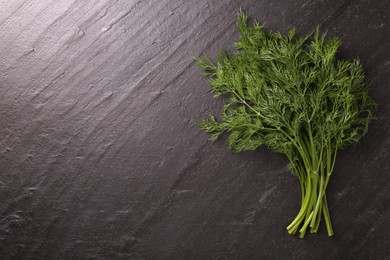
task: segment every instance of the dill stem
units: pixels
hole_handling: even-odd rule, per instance
[[[306,179],[306,187],[307,193],[306,191],[305,197],[302,204],[301,208],[296,217],[292,222],[287,228],[288,232],[291,234],[295,234],[303,218],[306,214],[306,210],[309,205],[311,194],[312,187],[311,183],[311,179],[310,176],[307,176]]]
[[[327,202],[326,196],[324,194],[323,203],[323,212],[325,221],[328,234],[328,236],[333,236],[334,234],[332,225],[331,221],[328,207]]]

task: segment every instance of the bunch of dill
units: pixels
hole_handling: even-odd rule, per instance
[[[211,90],[216,96],[227,95],[227,100],[222,109],[220,121],[213,116],[200,122],[201,129],[212,135],[211,139],[215,140],[224,132],[228,132],[228,146],[232,151],[253,150],[262,145],[266,145],[274,151],[283,154],[288,158],[290,169],[300,182],[302,194],[301,209],[287,229],[290,234],[294,234],[299,230],[302,239],[308,227],[312,233],[316,233],[323,218],[329,236],[334,235],[326,197],[326,189],[335,164],[337,151],[357,142],[367,131],[368,124],[372,119],[376,104],[368,94],[368,88],[364,81],[364,74],[360,61],[336,59],[335,55],[341,43],[337,38],[326,39],[324,34],[320,34],[319,29],[303,37],[296,37],[294,28],[290,30],[288,36],[284,36],[277,32],[266,32],[257,21],[253,26],[248,26],[246,13],[239,11],[237,25],[241,34],[240,41],[234,44],[238,51],[232,55],[220,50],[216,64],[206,57],[196,59],[200,68],[204,71],[203,75],[211,78],[210,84]]]

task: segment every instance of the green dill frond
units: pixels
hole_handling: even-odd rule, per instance
[[[292,28],[286,37],[277,32],[266,32],[257,21],[253,27],[247,25],[247,15],[241,10],[237,18],[237,25],[241,35],[240,41],[234,44],[238,52],[228,55],[223,49],[219,53],[216,65],[206,56],[202,58],[195,58],[200,68],[204,71],[203,75],[211,77],[211,91],[217,96],[224,94],[229,94],[229,109],[224,109],[222,117],[223,121],[219,123],[223,128],[214,127],[215,131],[214,139],[219,136],[222,129],[230,133],[229,146],[234,148],[236,143],[240,143],[240,150],[251,150],[261,144],[267,144],[274,150],[278,152],[285,152],[286,142],[290,142],[290,147],[294,146],[292,140],[307,132],[307,128],[310,124],[313,136],[317,143],[321,144],[323,139],[327,139],[337,144],[337,148],[344,148],[348,144],[357,142],[367,131],[367,126],[375,109],[375,103],[368,95],[368,89],[364,81],[364,75],[361,64],[358,60],[349,61],[336,59],[336,55],[341,42],[337,37],[326,38],[325,33],[321,34],[318,26],[312,34],[296,38],[296,29]],[[237,134],[237,131],[250,129],[251,134]],[[233,114],[239,118],[246,118],[243,122],[233,119]],[[208,128],[208,132],[214,134],[212,130]],[[213,125],[219,124],[214,120]]]

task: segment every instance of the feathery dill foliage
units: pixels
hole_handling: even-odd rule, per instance
[[[200,122],[200,127],[206,132],[212,134],[211,140],[215,140],[224,132],[228,132],[228,146],[232,151],[253,150],[262,145],[266,145],[276,152],[285,154],[289,161],[289,166],[293,173],[300,181],[302,193],[301,208],[296,217],[287,228],[290,235],[300,231],[300,237],[304,237],[306,231],[309,226],[312,233],[316,233],[322,217],[325,221],[329,237],[333,235],[333,231],[326,198],[326,187],[334,167],[337,151],[357,142],[366,132],[376,104],[368,95],[368,88],[364,81],[364,74],[359,60],[344,60],[336,59],[335,55],[341,43],[337,38],[325,39],[325,34],[320,34],[319,29],[304,37],[296,37],[294,27],[286,37],[277,32],[266,32],[257,21],[253,26],[247,26],[247,17],[241,10],[238,15],[237,25],[241,35],[239,42],[235,43],[238,52],[230,54],[220,50],[216,64],[207,57],[195,58],[200,68],[204,71],[203,75],[211,78],[210,87],[215,96],[227,95],[228,99],[223,106],[220,121],[213,116]]]

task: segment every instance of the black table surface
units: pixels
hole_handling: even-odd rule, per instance
[[[250,1],[152,1],[100,0],[92,1],[14,0],[0,2],[0,259],[390,259],[390,40],[390,2],[386,0],[341,0],[319,1],[312,0]],[[220,107],[223,101],[212,98],[206,79],[202,77],[192,57],[205,53],[214,58],[221,47],[233,51],[232,44],[239,36],[235,23],[236,15],[240,7],[270,30],[275,30],[285,33],[294,25],[300,33],[308,33],[318,25],[331,36],[339,36],[343,42],[339,55],[345,58],[359,57],[364,66],[372,97],[379,103],[378,119],[370,125],[369,132],[359,145],[340,152],[327,192],[335,233],[335,237],[328,237],[323,223],[318,234],[308,234],[304,240],[288,234],[286,228],[300,208],[300,188],[297,179],[288,171],[286,158],[263,147],[253,152],[232,153],[226,148],[226,138],[213,143],[198,129],[197,122]]]

